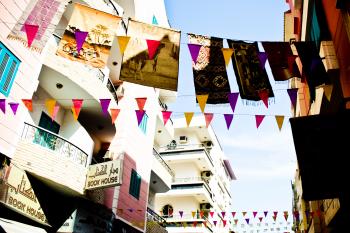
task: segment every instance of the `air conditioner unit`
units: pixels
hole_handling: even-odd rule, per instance
[[[203,171],[201,174],[202,177],[205,178],[209,178],[211,176],[211,172],[209,171]]]
[[[180,136],[179,138],[179,142],[183,144],[186,143],[187,143],[188,139],[187,136]]]
[[[210,203],[201,203],[200,206],[200,210],[210,210],[211,206]]]

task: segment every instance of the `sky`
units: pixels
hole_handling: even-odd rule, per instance
[[[289,88],[288,83],[278,84],[274,81],[267,62],[266,67],[270,81],[274,91],[275,97],[268,109],[261,103],[257,106],[246,106],[239,97],[230,129],[228,131],[222,113],[233,113],[228,104],[206,105],[206,111],[215,113],[212,125],[224,150],[225,155],[229,158],[237,179],[231,183],[232,204],[233,211],[291,211],[292,205],[292,194],[291,185],[297,165],[289,119],[291,115],[291,103],[286,90]],[[187,46],[187,33],[251,41],[283,41],[283,14],[289,7],[283,0],[165,0],[168,17],[171,27],[182,31],[181,40],[180,61],[178,91],[178,97],[175,103],[170,105],[170,110],[176,112],[200,112],[199,106],[196,104],[190,53]],[[239,92],[231,62],[227,69],[231,88],[231,92]],[[274,115],[284,115],[285,119],[282,130],[278,129]],[[256,129],[254,115],[266,115],[260,127]],[[223,46],[228,47],[226,41]]]

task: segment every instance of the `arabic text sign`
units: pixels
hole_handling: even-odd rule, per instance
[[[89,169],[87,174],[87,178],[86,182],[85,189],[94,189],[107,187],[116,186],[121,184],[121,175],[122,161],[120,160],[114,160],[112,161],[106,162],[93,165],[89,166]]]

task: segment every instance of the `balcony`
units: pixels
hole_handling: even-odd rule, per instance
[[[172,181],[173,181],[174,173],[172,170],[155,149],[153,149],[152,169],[151,173],[150,184],[150,188],[157,193],[167,192],[171,187]]]
[[[192,233],[213,232],[213,227],[212,223],[208,220],[206,216],[201,217],[199,212],[198,212],[193,216],[189,213],[184,213],[181,217],[179,214],[175,214],[170,217],[166,217],[166,225],[167,229],[171,230],[171,232],[190,232]],[[196,226],[193,225],[196,224]],[[183,226],[185,225],[186,227]]]
[[[146,233],[167,233],[167,231],[165,228],[166,224],[166,220],[157,214],[151,209],[148,206],[147,208],[147,220],[146,229]]]
[[[84,189],[87,169],[88,154],[84,151],[60,136],[40,127],[25,123],[24,128],[13,159],[12,161],[26,171],[36,176],[45,183],[55,188],[73,195],[80,195],[84,193]]]

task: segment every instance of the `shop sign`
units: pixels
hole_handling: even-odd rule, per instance
[[[89,166],[87,176],[85,188],[87,190],[102,188],[116,186],[121,185],[122,167],[122,160],[112,160],[114,161],[110,161],[93,165]]]

